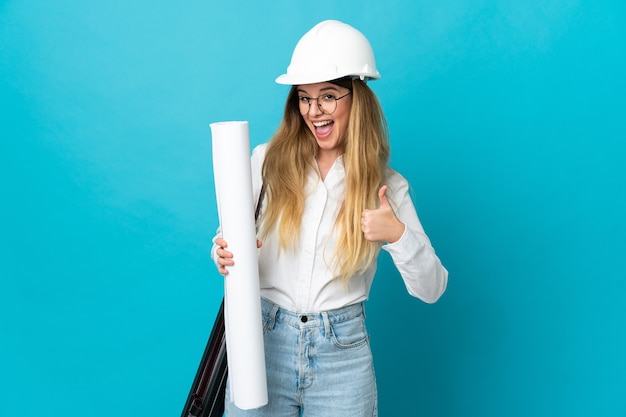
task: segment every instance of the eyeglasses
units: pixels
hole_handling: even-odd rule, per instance
[[[302,115],[308,114],[310,110],[310,105],[312,100],[316,100],[319,109],[322,113],[327,114],[331,114],[335,112],[337,107],[337,101],[348,96],[352,93],[348,91],[348,93],[342,96],[336,97],[332,94],[325,94],[320,96],[316,98],[301,96],[298,97],[299,108]]]

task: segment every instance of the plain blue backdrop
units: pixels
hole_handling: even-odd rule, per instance
[[[287,87],[274,84],[274,78],[285,70],[296,42],[316,22],[330,18],[342,20],[364,31],[374,47],[382,79],[371,83],[385,109],[392,133],[392,165],[410,180],[421,221],[450,274],[449,290],[436,305],[427,305],[409,296],[385,253],[367,307],[379,386],[381,415],[443,417],[626,416],[626,221],[626,80],[626,3],[617,0],[371,1],[129,1],[0,1],[0,416],[179,416],[222,296],[222,282],[208,256],[217,221],[212,174],[209,122],[229,120],[249,120],[253,145],[267,141],[280,120]]]

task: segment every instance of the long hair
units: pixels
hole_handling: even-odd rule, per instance
[[[379,102],[372,90],[359,79],[351,81],[352,101],[347,132],[338,144],[342,150],[345,173],[345,199],[336,219],[336,248],[332,262],[336,272],[345,282],[356,273],[370,265],[374,259],[380,244],[368,241],[364,238],[360,225],[363,210],[377,207],[378,201],[377,192],[386,180],[389,156],[389,145],[387,125]],[[315,159],[318,148],[315,138],[306,125],[300,113],[297,101],[297,87],[293,86],[288,94],[283,120],[268,145],[262,171],[263,182],[267,191],[267,206],[263,214],[261,237],[266,237],[270,231],[277,229],[281,249],[286,250],[294,247],[299,235],[302,216],[306,197],[305,193],[308,170],[315,169]]]

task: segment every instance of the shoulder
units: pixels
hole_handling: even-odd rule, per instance
[[[261,144],[256,146],[252,151],[252,157],[255,158],[264,159],[268,143],[263,143]]]
[[[397,171],[393,169],[389,168],[387,172],[387,197],[395,209],[399,209],[402,207],[409,207],[413,206],[412,190],[408,180]]]
[[[409,184],[407,179],[398,172],[392,168],[388,168],[386,175],[386,180],[387,184],[390,189],[394,194],[398,193],[407,192],[409,188]]]
[[[257,146],[252,150],[251,159],[251,169],[253,178],[257,178],[261,177],[262,173],[262,167],[264,162],[267,144],[261,144]]]
[[[251,159],[253,166],[255,166],[259,167],[262,165],[265,158],[266,151],[267,147],[267,143],[264,143],[257,146],[252,150]]]

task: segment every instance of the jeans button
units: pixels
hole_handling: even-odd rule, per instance
[[[301,321],[302,323],[306,323],[308,321],[308,317],[304,315],[302,316],[301,317]]]

